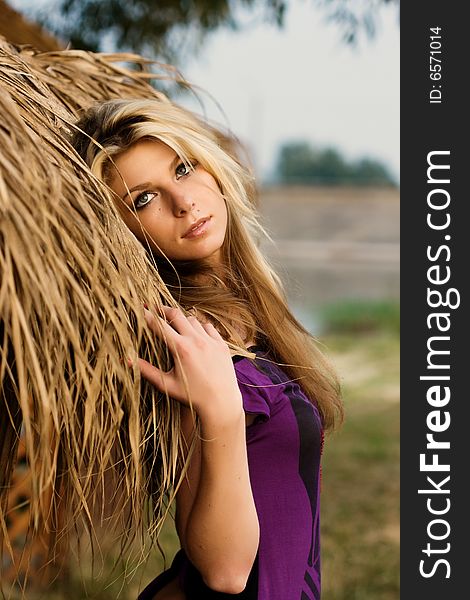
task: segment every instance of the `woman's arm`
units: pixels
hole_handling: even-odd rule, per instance
[[[243,412],[239,418],[222,426],[218,421],[214,425],[201,423],[201,436],[205,441],[198,440],[188,473],[188,482],[180,489],[177,501],[177,518],[180,540],[190,559],[200,572],[206,584],[212,589],[229,593],[238,593],[243,590],[255,558],[259,539],[259,528],[249,480],[246,453],[245,430],[245,418]]]
[[[199,437],[196,433],[196,424],[195,413],[183,405],[181,407],[181,426],[184,440],[188,453],[194,436],[196,436],[193,452],[185,475],[176,495],[176,508],[175,523],[177,532],[182,546],[186,547],[185,536],[186,526],[196,495],[199,483],[201,460],[201,441]],[[249,414],[245,414],[245,420],[246,426],[250,426],[255,420],[255,415]]]
[[[186,447],[188,452],[194,436],[196,435],[193,452],[184,478],[179,487],[176,496],[176,504],[175,525],[182,548],[186,547],[185,533],[187,521],[195,499],[199,483],[201,458],[201,443],[196,431],[196,420],[194,412],[182,405],[180,409],[181,421],[181,428]]]
[[[259,541],[259,526],[249,478],[245,431],[245,418],[242,401],[229,351],[225,343],[212,325],[202,324],[193,317],[187,318],[179,311],[172,309],[166,311],[166,317],[171,320],[171,326],[165,321],[159,323],[150,313],[146,313],[148,323],[156,333],[164,333],[175,357],[175,366],[169,373],[164,373],[143,360],[139,361],[142,375],[157,387],[183,403],[188,403],[188,388],[191,395],[191,400],[201,422],[201,439],[197,443],[188,471],[188,476],[180,488],[177,498],[177,526],[182,544],[190,559],[200,572],[206,584],[212,589],[229,593],[238,593],[243,590],[255,558]],[[183,432],[189,444],[194,424],[189,409],[183,409]],[[185,388],[183,374],[188,384]]]

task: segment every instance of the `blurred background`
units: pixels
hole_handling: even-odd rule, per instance
[[[326,439],[323,464],[322,519],[323,600],[390,600],[399,598],[399,4],[391,0],[0,0],[0,33],[10,41],[46,50],[68,47],[105,51],[134,51],[177,66],[184,77],[198,88],[198,98],[169,85],[166,91],[179,102],[231,130],[243,141],[258,179],[260,210],[273,243],[263,242],[263,248],[282,277],[292,310],[310,331],[315,334],[338,369],[343,385],[346,420],[341,430]],[[72,576],[65,591],[44,593],[47,598],[135,598],[138,590],[162,569],[163,560],[155,551],[147,565],[138,567],[135,578],[124,584],[118,568],[109,576],[83,573],[86,587]],[[168,561],[178,548],[173,526],[169,520],[161,537]],[[104,561],[112,565],[112,550]]]

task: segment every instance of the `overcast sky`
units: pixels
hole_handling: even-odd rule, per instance
[[[399,175],[399,31],[396,7],[383,7],[379,13],[378,32],[372,41],[364,40],[357,49],[343,44],[338,25],[325,23],[325,13],[306,0],[289,0],[284,29],[261,23],[252,12],[244,19],[249,25],[244,31],[232,32],[224,28],[208,36],[201,51],[194,59],[186,61],[181,70],[187,79],[208,91],[223,108],[225,117],[209,97],[204,96],[205,112],[210,118],[227,125],[250,147],[258,175],[261,180],[268,180],[274,173],[276,156],[282,141],[306,140],[319,147],[335,146],[350,160],[366,156],[382,160],[398,181]],[[44,4],[50,6],[51,0],[8,0],[21,10]],[[195,110],[198,106],[189,100],[180,101]]]
[[[272,173],[279,145],[285,140],[307,140],[318,146],[337,146],[350,160],[367,155],[384,161],[395,177],[399,178],[399,30],[396,7],[381,10],[376,38],[362,43],[355,49],[347,46],[341,41],[338,26],[325,23],[323,12],[301,0],[290,0],[284,29],[262,24],[243,32],[218,31],[208,38],[201,54],[181,68],[186,78],[209,91],[222,106],[232,130],[251,146],[259,176],[265,180]],[[224,123],[223,117],[208,97],[205,102],[210,117]]]

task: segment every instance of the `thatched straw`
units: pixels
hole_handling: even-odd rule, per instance
[[[110,515],[102,506],[104,498],[112,498],[114,515],[130,536],[140,530],[146,509],[151,508],[150,530],[156,535],[165,504],[165,494],[174,486],[180,439],[177,406],[140,381],[138,371],[127,368],[126,356],[140,354],[160,365],[168,356],[147,331],[143,317],[142,302],[159,306],[162,299],[173,302],[141,246],[122,224],[105,188],[79,159],[65,137],[79,110],[99,100],[115,97],[154,97],[165,103],[166,97],[146,82],[150,75],[144,71],[135,72],[114,63],[125,60],[146,67],[144,58],[126,55],[100,55],[73,50],[38,54],[30,49],[20,49],[0,41],[0,499],[0,528],[5,546],[9,548],[5,508],[18,439],[22,428],[32,478],[31,509],[33,534],[48,530],[60,536],[81,520],[91,528],[97,514]],[[174,73],[162,72],[157,78],[175,77]]]

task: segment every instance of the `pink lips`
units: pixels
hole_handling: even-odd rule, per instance
[[[207,231],[209,223],[211,217],[206,217],[200,219],[192,224],[184,234],[183,234],[182,238],[195,238],[200,236]]]

